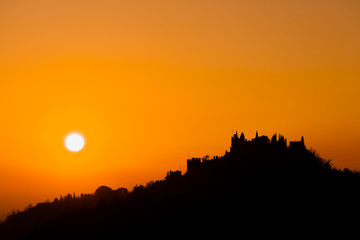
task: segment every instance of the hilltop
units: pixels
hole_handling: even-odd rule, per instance
[[[288,143],[284,136],[275,134],[271,138],[257,135],[253,139],[247,140],[243,133],[239,136],[237,132],[231,139],[230,151],[226,151],[223,156],[192,158],[187,160],[187,172],[169,171],[163,180],[152,181],[145,185],[135,186],[131,192],[124,188],[114,189],[101,185],[94,193],[77,196],[69,194],[52,202],[40,203],[21,212],[9,216],[0,226],[0,238],[41,237],[47,238],[62,237],[98,237],[151,235],[158,236],[166,233],[190,235],[197,234],[210,236],[214,233],[228,234],[234,236],[256,229],[279,231],[283,228],[306,231],[320,226],[324,227],[337,222],[345,223],[359,213],[360,187],[360,173],[348,169],[340,170],[333,166],[330,161],[323,159],[312,150],[306,148],[304,138]]]

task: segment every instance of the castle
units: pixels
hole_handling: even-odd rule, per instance
[[[196,172],[202,168],[232,159],[232,160],[252,156],[268,156],[275,155],[281,153],[285,153],[289,152],[294,153],[300,153],[305,151],[306,149],[304,142],[304,138],[302,136],[300,141],[290,141],[289,146],[287,143],[287,139],[283,135],[279,134],[279,137],[276,133],[269,139],[266,135],[259,136],[257,131],[254,139],[248,140],[245,138],[244,133],[241,133],[240,138],[237,131],[232,137],[231,140],[230,152],[226,151],[224,156],[215,156],[210,160],[208,156],[201,158],[192,158],[187,160],[187,173]]]
[[[270,146],[272,147],[279,146],[283,148],[287,148],[287,139],[282,135],[280,133],[278,137],[276,133],[275,133],[270,140],[266,135],[258,136],[258,132],[256,132],[256,136],[250,141],[246,140],[243,132],[240,136],[239,138],[237,131],[231,139],[231,142],[230,153],[238,152],[247,148],[251,148],[255,146],[261,147]],[[302,137],[300,141],[290,141],[289,149],[295,149],[301,150],[299,149],[305,149],[304,138]]]

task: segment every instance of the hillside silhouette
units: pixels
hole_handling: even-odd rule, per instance
[[[307,149],[303,137],[298,141],[287,142],[284,136],[275,134],[270,138],[256,135],[252,140],[246,140],[244,133],[232,135],[230,151],[226,151],[223,156],[192,158],[187,160],[187,172],[169,171],[163,180],[152,181],[145,185],[135,186],[130,192],[125,188],[112,189],[106,186],[101,186],[92,194],[82,194],[78,196],[71,194],[29,207],[24,211],[11,214],[0,226],[0,239],[33,238],[80,238],[95,237],[104,238],[117,237],[164,236],[168,238],[175,236],[197,236],[208,237],[218,234],[237,237],[248,233],[256,235],[288,231],[301,232],[329,229],[345,225],[350,228],[358,223],[358,217],[360,206],[360,173],[348,169],[340,170],[333,166],[330,161],[322,159],[315,151]]]

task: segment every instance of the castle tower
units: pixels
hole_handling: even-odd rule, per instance
[[[277,133],[276,133],[272,136],[271,141],[272,143],[276,143],[277,141]]]
[[[242,131],[240,138],[240,142],[244,142],[245,140],[244,133]]]

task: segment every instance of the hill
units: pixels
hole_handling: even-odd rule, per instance
[[[103,238],[118,237],[160,236],[170,234],[188,236],[198,235],[203,237],[218,234],[232,236],[240,236],[246,233],[256,234],[261,233],[284,233],[284,230],[294,232],[310,232],[335,226],[343,226],[345,222],[350,227],[359,221],[353,217],[359,213],[360,187],[360,173],[347,169],[341,170],[334,167],[331,162],[323,159],[314,152],[305,147],[304,138],[300,141],[287,143],[285,137],[274,135],[271,139],[266,136],[257,136],[251,140],[246,140],[243,133],[239,137],[237,133],[232,137],[230,151],[221,156],[187,159],[187,171],[184,175],[179,171],[169,171],[164,179],[150,182],[144,186],[135,186],[131,192],[124,188],[114,189],[101,185],[94,193],[77,196],[69,194],[52,202],[40,203],[23,211],[9,216],[0,226],[0,239],[25,238],[52,238],[99,237]]]

